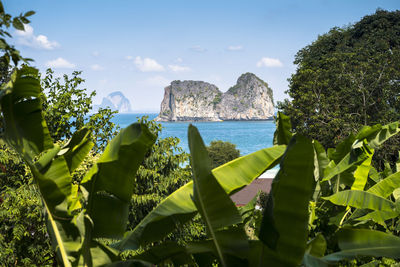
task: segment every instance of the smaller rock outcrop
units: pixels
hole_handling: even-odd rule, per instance
[[[101,104],[99,105],[95,105],[93,109],[97,110],[100,108],[107,108],[107,107],[114,111],[115,110],[119,112],[120,113],[128,113],[132,112],[130,101],[124,96],[122,92],[118,91],[111,93],[106,97],[104,97]]]
[[[238,78],[236,85],[230,88],[227,92],[223,93],[214,85],[201,81],[173,81],[170,85],[166,87],[159,114],[155,121],[211,121],[234,120],[267,120],[273,117],[274,110],[272,90],[267,84],[255,75],[251,73],[245,73]]]

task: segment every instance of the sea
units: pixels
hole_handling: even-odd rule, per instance
[[[209,145],[211,141],[216,140],[228,141],[236,145],[236,148],[240,150],[241,157],[264,148],[272,147],[273,143],[273,137],[275,129],[275,125],[274,121],[270,120],[268,121],[233,121],[211,122],[191,122],[191,123],[197,127],[206,145]],[[187,132],[190,122],[162,122],[163,129],[159,137],[163,138],[172,136],[180,138],[180,145],[183,149],[185,151],[189,153]],[[123,128],[135,122],[142,116],[148,116],[150,121],[153,119],[159,114],[151,113],[144,114],[140,113],[134,113],[128,114],[116,114],[112,121],[116,124]]]

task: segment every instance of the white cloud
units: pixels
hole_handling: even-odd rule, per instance
[[[64,59],[60,57],[54,60],[47,61],[45,65],[50,68],[74,68],[76,65],[72,63],[71,63]]]
[[[176,65],[168,65],[168,68],[173,72],[186,72],[192,70],[188,67]]]
[[[94,64],[90,66],[91,69],[95,71],[99,71],[104,69],[101,65],[97,64]]]
[[[183,61],[183,59],[179,57],[175,60],[175,62],[180,63],[184,62]]]
[[[158,75],[156,76],[151,77],[147,79],[146,79],[144,83],[149,86],[165,87],[169,85],[171,82],[171,80],[169,80],[162,76]]]
[[[283,66],[282,62],[278,59],[273,58],[263,57],[256,63],[257,67],[281,67]]]
[[[235,46],[230,45],[232,46],[228,46],[227,50],[232,51],[238,51],[243,50],[243,46],[239,45]]]
[[[192,47],[191,48],[192,52],[193,51],[202,53],[207,51],[207,49],[200,47],[202,46],[197,45]]]
[[[25,27],[25,31],[16,30],[16,34],[19,38],[17,39],[17,43],[25,46],[32,47],[37,49],[52,50],[59,46],[59,44],[55,41],[49,41],[47,36],[43,35],[39,35],[35,37],[33,28],[28,24],[25,24],[24,27]]]
[[[165,70],[163,66],[159,64],[156,60],[149,58],[145,58],[143,59],[139,56],[137,56],[134,61],[135,64],[138,69],[143,72],[158,72],[163,71]]]

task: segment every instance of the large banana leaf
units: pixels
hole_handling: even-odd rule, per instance
[[[337,165],[332,161],[331,162],[324,172],[324,177],[322,181],[326,181],[329,180],[335,176],[344,172],[355,166],[357,166],[364,161],[369,158],[372,153],[371,149],[365,142],[357,143],[348,154],[345,155]]]
[[[378,231],[366,229],[341,229],[338,233],[338,243],[341,251],[328,255],[322,258],[328,261],[338,261],[344,259],[352,259],[361,256],[386,257],[397,259],[400,258],[400,238],[396,236]]]
[[[82,184],[89,193],[87,209],[87,212],[93,221],[94,228],[92,233],[93,237],[106,237],[117,238],[122,236],[126,229],[126,224],[128,217],[129,206],[133,191],[135,174],[144,157],[145,154],[154,143],[156,138],[148,129],[144,124],[135,123],[122,130],[107,146],[105,150],[97,162],[82,180]]]
[[[361,209],[369,209],[379,211],[386,211],[390,212],[394,210],[395,206],[391,201],[376,195],[369,192],[357,190],[345,190],[337,193],[328,197],[324,197],[322,198],[328,200],[336,205],[349,206]]]
[[[191,181],[177,190],[166,198],[155,208],[130,232],[121,241],[114,246],[121,250],[132,249],[136,249],[140,246],[160,239],[175,229],[177,223],[183,224],[193,218],[197,211],[196,207],[191,199],[191,195],[193,192],[193,182]],[[241,157],[225,164],[217,168],[212,171],[219,184],[223,187],[226,193],[230,194],[246,185],[250,183],[266,170],[274,167],[285,151],[286,146],[282,145],[260,150],[251,154]]]
[[[385,227],[386,227],[385,221],[390,219],[395,218],[399,216],[399,213],[396,211],[373,211],[371,212],[366,214],[366,215],[356,218],[356,220],[360,221],[367,220],[372,220],[381,225]]]
[[[39,97],[41,90],[40,83],[38,79],[38,70],[30,67],[23,67],[15,72],[11,75],[11,80],[0,89],[0,104],[4,119],[5,127],[4,137],[8,144],[14,148],[27,162],[32,162],[35,156],[54,145],[51,138],[41,110],[42,105]]]
[[[287,266],[296,266],[301,263],[306,247],[308,228],[308,210],[309,202],[313,193],[314,185],[314,149],[311,141],[304,137],[296,134],[292,139],[282,159],[280,166],[281,168],[273,182],[271,191],[267,206],[264,211],[262,223],[260,230],[259,239],[265,244],[278,254],[281,263],[283,262]]]
[[[364,127],[359,133],[356,137],[359,140],[366,139],[370,147],[374,149],[378,148],[379,146],[393,136],[399,133],[400,131],[398,122],[394,122],[383,126],[379,125],[369,126],[364,126]]]
[[[329,160],[327,156],[326,152],[324,148],[318,141],[314,140],[313,139],[313,144],[315,152],[315,155],[314,164],[316,168],[314,169],[318,172],[315,172],[315,176],[316,180],[318,180],[324,176],[324,171],[328,165],[329,164]]]
[[[392,194],[395,189],[400,187],[400,172],[396,172],[398,173],[393,174],[382,180],[367,190],[367,192],[383,198],[388,198]],[[385,222],[386,220],[394,218],[398,216],[398,212],[394,211],[383,211],[377,210],[369,213],[360,217],[360,212],[361,211],[357,210],[353,213],[352,217],[358,220],[368,220],[370,219],[384,226],[386,226]]]
[[[90,134],[90,130],[87,128],[83,128],[74,133],[74,134],[70,140],[63,146],[59,154],[59,155],[63,155],[67,163],[70,173],[72,173],[83,161],[93,146],[95,144],[89,139]]]
[[[351,190],[364,190],[365,185],[366,185],[369,173],[371,168],[371,164],[374,151],[375,150],[371,149],[372,153],[368,154],[368,158],[361,163],[357,168],[354,173],[354,181]]]
[[[237,228],[243,234],[229,235],[231,234],[223,235],[219,234],[218,230],[233,225],[238,224],[242,222],[242,218],[238,210],[235,205],[224,190],[217,181],[211,171],[211,161],[209,157],[203,141],[196,127],[189,125],[188,135],[191,158],[191,162],[193,173],[193,200],[206,226],[207,232],[213,243],[215,251],[222,266],[227,266],[227,261],[225,255],[232,245],[241,245],[238,251],[248,250],[247,238],[243,229]]]
[[[400,172],[397,172],[387,177],[376,184],[367,190],[368,192],[384,198],[386,198],[392,194],[395,189],[400,187]]]
[[[327,154],[329,159],[334,161],[337,164],[348,154],[350,153],[353,144],[356,139],[352,133],[349,136],[343,140],[338,144],[337,144],[335,148],[328,148],[328,152]]]
[[[292,137],[291,128],[292,128],[290,120],[290,117],[287,116],[280,112],[278,112],[276,122],[276,130],[274,134],[273,143],[275,145],[288,145]]]

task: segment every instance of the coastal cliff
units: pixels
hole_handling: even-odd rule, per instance
[[[200,81],[173,81],[170,85],[166,87],[159,114],[155,121],[211,121],[234,120],[264,120],[271,119],[274,113],[273,94],[271,88],[263,81],[255,75],[251,73],[244,73],[238,79],[236,85],[230,88],[227,92],[223,93],[214,85]]]

